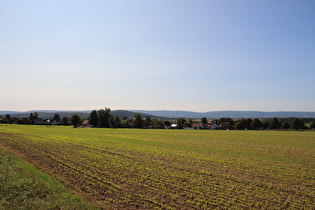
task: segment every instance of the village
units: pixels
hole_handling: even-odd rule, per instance
[[[204,117],[200,119],[173,118],[169,119],[161,119],[148,116],[142,117],[140,113],[135,113],[133,117],[128,117],[112,116],[110,109],[106,108],[98,111],[94,110],[88,115],[84,117],[80,117],[77,113],[70,116],[64,116],[61,118],[59,114],[55,113],[50,116],[45,118],[41,118],[38,113],[30,113],[29,117],[12,117],[8,114],[4,116],[0,115],[0,123],[17,124],[39,125],[54,126],[71,126],[85,128],[131,128],[154,129],[184,129],[189,130],[193,129],[204,130],[256,130],[277,129],[286,130],[295,129],[293,130],[302,129],[315,129],[315,120],[312,118],[298,119],[300,118],[291,118],[253,119],[248,118],[246,119],[218,118],[220,119],[208,119]]]

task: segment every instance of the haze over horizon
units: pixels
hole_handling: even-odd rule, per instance
[[[133,1],[75,1],[1,0],[0,5],[0,102],[0,110],[8,111],[51,110],[89,110],[105,108],[131,110],[177,110],[201,112],[218,111],[315,111],[315,12],[315,1],[311,0],[296,1],[292,0],[265,1],[261,0],[219,1],[190,0],[154,1],[137,0]]]

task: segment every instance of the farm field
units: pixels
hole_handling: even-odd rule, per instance
[[[175,209],[253,208],[270,209],[315,209],[315,132],[275,131],[214,131],[204,130],[104,129],[78,128],[54,126],[0,125],[0,144],[24,155],[25,159],[65,184],[102,208]]]

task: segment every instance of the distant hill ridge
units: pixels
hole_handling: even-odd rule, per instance
[[[141,114],[144,118],[148,116],[152,118],[164,119],[169,118],[176,118],[180,117],[191,118],[200,118],[205,117],[210,119],[217,118],[227,117],[234,118],[271,118],[275,117],[282,118],[292,117],[305,118],[315,118],[315,112],[308,112],[286,111],[269,112],[255,111],[221,111],[203,112],[181,111],[159,110],[155,111],[141,110],[112,110],[111,113],[114,116],[133,118],[136,113]],[[0,111],[0,115],[4,115],[9,114],[13,117],[29,117],[30,113],[38,112],[41,118],[46,118],[53,117],[54,113],[58,113],[61,117],[65,116],[69,117],[74,114],[78,114],[82,118],[88,117],[92,110],[78,111],[73,111],[51,110],[32,110],[24,112],[12,111]]]
[[[87,118],[90,114],[92,110],[78,111],[73,111],[53,110],[32,110],[30,111],[21,112],[17,111],[0,111],[0,115],[4,115],[8,114],[12,117],[23,118],[27,118],[29,117],[31,113],[33,113],[37,112],[39,116],[39,118],[45,119],[52,118],[56,112],[61,118],[65,116],[67,117],[71,117],[72,115],[76,114],[81,118]],[[112,116],[119,116],[120,118],[125,117],[129,118],[129,119],[133,118],[135,114],[140,114],[144,118],[148,117],[161,119],[166,121],[167,117],[159,116],[154,116],[150,114],[137,112],[134,112],[126,110],[112,110],[111,113]]]
[[[285,111],[272,112],[252,111],[221,111],[203,112],[181,111],[175,111],[161,110],[157,111],[137,110],[130,110],[134,112],[139,112],[153,115],[169,117],[170,118],[184,117],[189,118],[200,118],[204,117],[209,118],[220,118],[224,117],[237,118],[271,118],[275,117],[282,118],[292,117],[305,118],[315,118],[315,112],[307,112]]]

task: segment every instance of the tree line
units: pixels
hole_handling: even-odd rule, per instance
[[[187,128],[194,129],[192,128],[205,129],[212,128],[213,125],[216,125],[215,129],[252,130],[277,129],[292,129],[296,130],[303,129],[315,129],[315,119],[308,119],[309,124],[305,125],[304,119],[296,118],[286,118],[280,119],[276,118],[270,119],[257,119],[259,118],[251,119],[241,119],[235,120],[231,118],[227,118],[213,119],[209,120],[204,117],[199,120],[193,119],[195,120],[190,119],[180,118],[169,120],[152,119],[151,117],[142,118],[141,114],[136,113],[132,119],[125,117],[113,116],[109,107],[104,109],[90,111],[89,117],[80,119],[80,115],[74,114],[70,117],[65,116],[62,118],[56,113],[52,118],[43,120],[40,119],[37,112],[30,114],[29,118],[17,119],[19,118],[13,118],[8,114],[4,117],[0,116],[0,122],[5,123],[30,124],[50,124],[54,123],[58,125],[73,125],[75,128],[81,125],[86,126],[82,123],[88,121],[87,126],[98,128],[161,128],[159,129],[168,128],[175,128],[180,129]]]
[[[246,130],[255,130],[278,129],[282,129],[286,130],[291,129],[297,130],[302,129],[315,129],[315,119],[307,119],[308,123],[308,127],[305,123],[303,119],[297,118],[284,118],[280,120],[276,117],[272,119],[264,119],[262,120],[257,118],[251,119],[252,118],[234,120],[231,118],[227,118],[213,119],[209,121],[205,116],[198,121],[185,120],[185,118],[181,118],[177,119],[177,127],[183,128],[188,127],[194,127],[197,122],[198,129],[205,129],[210,128],[214,125],[218,125],[213,129],[222,129],[227,130],[225,129]]]
[[[249,129],[255,130],[268,129],[285,129],[283,130],[292,129],[297,130],[302,129],[315,128],[315,122],[311,122],[309,127],[306,126],[304,121],[302,119],[298,118],[286,118],[281,121],[277,118],[275,117],[274,119],[268,120],[269,119],[261,120],[256,118],[254,119],[242,119],[237,121],[234,126],[236,130]]]
[[[87,119],[90,127],[103,128],[164,128],[166,124],[166,126],[170,125],[170,121],[164,120],[155,119],[151,119],[149,116],[144,119],[142,118],[141,114],[136,113],[133,119],[129,119],[128,117],[122,117],[122,118],[117,115],[113,116],[110,109],[108,108],[104,108],[106,109],[101,109],[97,111],[95,110],[92,111]],[[71,123],[75,128],[81,121],[81,124],[84,120],[85,119],[81,120],[80,118],[77,114],[73,114],[70,119]]]

